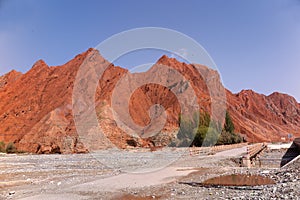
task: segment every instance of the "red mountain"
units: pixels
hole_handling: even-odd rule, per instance
[[[0,77],[0,141],[15,143],[17,149],[37,153],[78,153],[96,149],[107,148],[115,146],[122,148],[133,146],[154,146],[167,145],[170,140],[175,137],[178,129],[178,120],[181,111],[188,113],[192,111],[191,107],[195,104],[201,105],[196,109],[204,110],[211,113],[212,102],[210,95],[219,96],[208,92],[207,81],[212,79],[213,87],[222,89],[217,72],[201,65],[181,63],[175,59],[164,56],[146,73],[132,74],[127,70],[109,63],[96,50],[90,49],[78,55],[67,63],[61,66],[50,67],[42,60],[37,61],[27,73],[23,74],[12,71]],[[226,89],[226,105],[231,115],[237,131],[244,135],[248,141],[278,141],[289,133],[300,136],[300,104],[292,97],[284,94],[276,93],[267,96],[246,90],[234,95]],[[94,95],[88,98],[94,98],[97,121],[102,130],[98,130],[97,126],[91,126],[92,108],[85,101],[77,103],[73,89],[80,66],[87,63],[91,66],[100,64],[108,66],[98,82]],[[89,67],[80,83],[83,90],[89,91],[88,80],[93,80],[93,74],[101,73]],[[119,84],[124,82],[126,76],[131,81],[141,82],[141,86],[130,92],[125,84]],[[72,109],[72,104],[77,105],[83,108],[81,116],[76,116]],[[183,75],[184,79],[176,79],[175,72]],[[130,127],[131,123],[136,125],[129,131],[124,127]],[[195,98],[193,102],[189,97],[194,94],[190,91],[194,91]],[[160,68],[162,65],[168,66],[172,70]],[[182,104],[191,106],[183,110]],[[169,88],[157,83],[169,84]],[[220,107],[222,103],[217,102],[215,106]],[[179,100],[181,93],[185,95]],[[128,102],[128,109],[124,105]],[[157,117],[150,118],[158,113]],[[77,117],[75,122],[73,114]],[[120,120],[115,120],[118,115]],[[158,70],[160,75],[156,75]]]

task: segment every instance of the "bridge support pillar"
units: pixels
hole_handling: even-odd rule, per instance
[[[251,166],[251,164],[250,155],[248,154],[246,155],[242,158],[242,165],[243,167],[247,167],[250,168]]]

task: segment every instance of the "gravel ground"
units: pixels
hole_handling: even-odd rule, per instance
[[[246,199],[260,199],[264,200],[275,199],[300,199],[300,159],[283,168],[257,168],[224,167],[218,168],[201,168],[196,172],[192,173],[185,177],[180,178],[175,182],[149,188],[145,188],[141,190],[132,190],[128,191],[124,190],[123,193],[129,193],[132,195],[146,197],[151,195],[155,196],[159,199]],[[259,175],[270,178],[275,181],[275,185],[255,186],[224,186],[208,187],[200,186],[200,183],[210,178],[222,175],[228,175],[230,174],[238,174]],[[217,165],[220,164],[224,164],[224,161],[228,164],[231,162],[227,159],[214,163]],[[274,151],[275,155],[277,155],[278,151]],[[269,151],[270,157],[273,153]],[[113,196],[112,199],[113,199],[119,196]]]
[[[237,166],[236,159],[245,152],[245,148],[241,148],[220,152],[214,155],[203,155],[191,156],[186,149],[176,149],[169,148],[154,152],[141,149],[123,152],[112,149],[90,154],[64,155],[0,155],[0,199],[118,199],[296,199],[300,198],[299,174],[300,166],[300,161],[295,162],[284,168],[270,168],[266,166],[251,168],[242,168]],[[210,178],[227,174],[257,174],[271,178],[275,181],[276,185],[260,186],[236,187],[230,186],[209,187],[198,186],[202,182]],[[144,184],[140,185],[129,181],[140,171],[147,172],[148,177],[141,174],[137,175],[145,179]],[[114,190],[110,189],[105,190],[102,184],[108,180],[114,180],[116,185],[121,186]],[[269,151],[263,156],[272,158],[278,155],[278,151]],[[157,171],[160,167],[164,170]]]
[[[63,155],[26,155],[0,154],[0,199],[5,199],[9,198],[14,199],[20,198],[25,196],[29,196],[50,191],[54,192],[60,190],[64,187],[69,187],[81,183],[90,181],[99,178],[109,177],[121,173],[117,170],[114,170],[102,164],[89,154]]]

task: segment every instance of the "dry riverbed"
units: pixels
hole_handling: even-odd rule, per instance
[[[282,199],[297,199],[299,195],[299,172],[300,162],[296,162],[283,169],[265,166],[248,169],[239,167],[236,161],[240,156],[246,152],[246,148],[242,147],[217,153],[213,155],[202,154],[198,155],[190,155],[189,151],[185,149],[166,148],[155,152],[140,150],[133,152],[128,151],[122,152],[112,149],[90,154],[64,155],[12,155],[0,154],[0,199],[120,199]],[[274,180],[275,185],[255,186],[207,186],[200,184],[210,178],[231,174],[258,175]],[[285,151],[267,151],[263,157],[281,156]]]

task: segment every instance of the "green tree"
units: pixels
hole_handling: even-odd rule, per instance
[[[220,123],[217,123],[211,119],[209,113],[205,112],[195,113],[192,115],[192,119],[186,117],[179,116],[180,125],[180,129],[177,137],[179,141],[172,143],[173,147],[177,142],[177,146],[185,147],[190,146],[211,146],[216,144],[218,145],[239,143],[243,141],[242,137],[238,134],[234,134],[234,125],[231,117],[228,111],[226,111],[225,122],[223,127]]]
[[[186,118],[182,116],[179,117],[180,121],[180,129],[177,135],[177,137],[179,140],[178,145],[182,147],[185,147],[190,146],[191,143],[196,133],[195,127],[196,129],[197,127],[197,122],[198,124],[197,118],[194,117],[197,115],[193,115],[193,119]]]
[[[218,140],[217,145],[221,145],[232,144],[243,142],[243,138],[238,134],[234,133],[235,128],[231,117],[229,112],[227,110],[226,112],[225,121],[223,129]]]
[[[219,132],[213,127],[209,127],[206,135],[203,141],[202,146],[212,146],[216,144],[218,140],[219,136]]]
[[[198,128],[195,136],[193,139],[193,140],[190,146],[198,146],[198,147],[202,146],[203,141],[205,137],[208,132],[208,127],[202,126]]]
[[[200,112],[199,119],[199,127],[203,126],[205,127],[209,127],[211,122],[210,114],[206,112]]]
[[[219,126],[217,126],[217,124],[211,121],[210,114],[206,112],[195,112],[197,113],[193,113],[192,117],[185,117],[181,115],[179,117],[180,125],[180,129],[178,134],[177,137],[179,141],[179,146],[183,147],[192,146],[202,146],[202,144],[205,138],[206,144],[208,140],[209,142],[207,143],[214,143],[211,141],[216,141],[215,137],[218,137],[214,134],[218,132],[214,129]],[[212,124],[213,128],[209,128],[210,126]]]
[[[218,138],[219,135],[217,130],[215,128],[211,127],[200,126],[197,130],[196,134],[192,143],[191,146],[199,146],[197,147],[204,146],[211,146],[215,144],[217,142]]]
[[[232,120],[232,119],[228,111],[226,111],[225,122],[224,127],[225,131],[230,133],[234,133],[235,128],[233,123]]]

